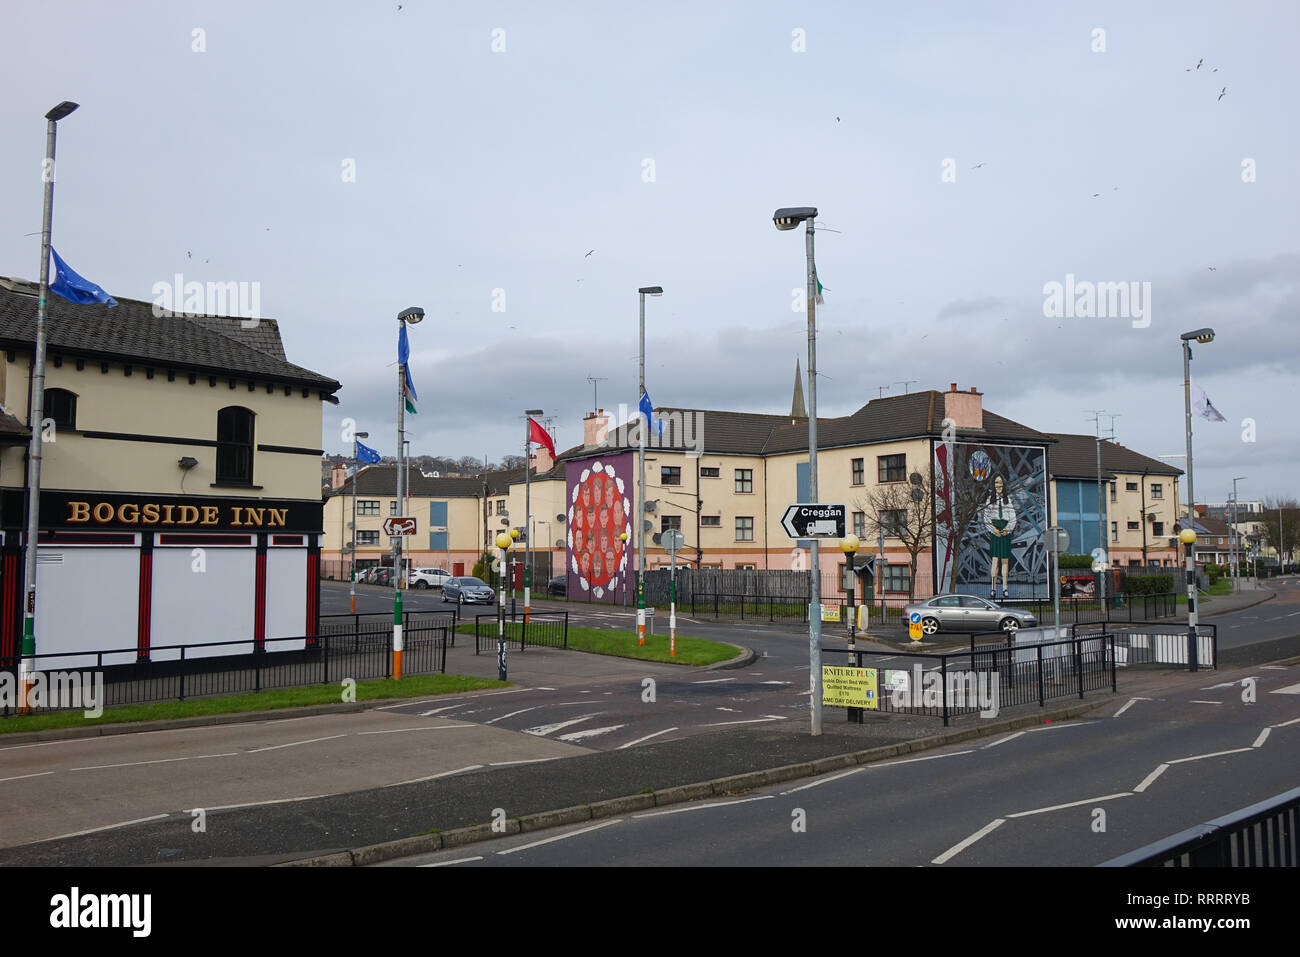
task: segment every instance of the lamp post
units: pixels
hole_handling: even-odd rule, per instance
[[[19,672],[19,712],[29,711],[28,696],[35,669],[35,632],[37,553],[39,534],[39,505],[43,435],[47,300],[49,293],[49,265],[51,240],[57,122],[77,110],[78,104],[64,100],[45,114],[47,121],[46,154],[43,175],[44,193],[36,341],[31,382],[31,407],[28,423],[30,430],[27,483],[28,487],[27,528],[24,570],[24,625]]]
[[[407,363],[399,348],[398,377],[399,381],[398,398],[398,449],[396,498],[398,511],[402,513],[400,517],[405,517],[406,457],[405,459],[404,419],[407,390]],[[399,606],[401,593],[406,583],[403,558],[404,536],[394,536],[392,547],[394,564],[395,592],[395,600]],[[424,317],[424,310],[419,307],[410,307],[398,314],[397,318],[403,333],[405,324],[418,324]]]
[[[861,657],[856,653],[856,633],[855,600],[856,585],[855,554],[861,544],[857,535],[850,534],[841,540],[840,547],[846,557],[849,583],[847,607],[848,617],[848,638],[847,647],[855,667],[861,667]],[[850,723],[863,723],[863,708],[848,708],[848,719]]]
[[[644,584],[645,562],[645,520],[644,507],[646,435],[650,425],[649,416],[643,414],[638,430],[638,495],[637,528],[638,561],[637,584],[637,629],[639,646],[645,646],[645,603]],[[647,286],[638,288],[639,300],[639,380],[638,409],[645,392],[645,296],[662,296],[663,290],[661,286]]]
[[[355,592],[356,576],[356,553],[358,533],[356,528],[357,512],[357,481],[359,472],[358,452],[357,443],[361,439],[370,437],[368,432],[355,432],[354,437],[353,471],[352,482],[352,512],[350,552],[351,561],[350,572],[350,605],[352,614],[356,613]]]
[[[543,416],[543,410],[539,409],[525,410],[525,527],[524,603],[524,622],[526,627],[530,616],[530,603],[532,568],[532,553],[531,544],[533,536],[530,515],[531,433],[531,416]]]
[[[808,378],[809,504],[818,504],[818,475],[815,330],[816,280],[814,258],[814,221],[818,211],[815,207],[779,208],[772,217],[777,230],[787,231],[795,229],[801,221],[806,224],[807,331],[809,356]],[[815,736],[822,733],[821,668],[821,628],[819,547],[817,538],[811,539],[809,626],[810,676],[810,732]]]
[[[1190,343],[1193,339],[1199,343],[1210,343],[1215,335],[1213,329],[1207,327],[1181,334],[1184,375],[1186,448],[1188,486],[1189,518],[1191,525],[1191,539],[1185,538],[1188,528],[1181,531],[1180,538],[1187,547],[1188,651],[1189,671],[1197,672],[1196,609],[1196,570],[1195,561],[1196,519],[1193,472],[1192,429],[1190,394],[1190,362],[1192,357]]]
[[[1230,542],[1232,550],[1233,578],[1233,587],[1234,593],[1240,590],[1239,580],[1240,576],[1240,563],[1241,557],[1237,534],[1238,509],[1237,504],[1238,498],[1236,485],[1238,481],[1247,479],[1249,477],[1233,477],[1232,507],[1232,526],[1230,534]]]
[[[500,560],[503,573],[500,580],[500,591],[498,602],[498,680],[507,681],[507,668],[506,641],[504,632],[505,616],[505,575],[507,571],[507,558],[509,549],[513,541],[510,535],[503,532],[496,536],[495,543],[500,551]]]

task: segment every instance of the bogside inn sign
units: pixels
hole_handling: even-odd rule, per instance
[[[272,531],[318,532],[322,529],[323,507],[320,502],[273,499],[190,497],[84,492],[41,491],[40,528],[70,531],[107,530]],[[4,524],[11,527],[22,519],[22,491],[9,489],[4,494]]]

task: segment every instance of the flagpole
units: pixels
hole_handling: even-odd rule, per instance
[[[44,172],[44,196],[36,340],[31,383],[31,406],[28,424],[31,434],[29,445],[27,523],[24,576],[24,624],[19,671],[19,712],[29,711],[28,694],[35,669],[35,629],[37,552],[39,533],[39,506],[43,435],[45,363],[47,343],[46,321],[49,290],[49,263],[51,240],[57,122],[78,108],[77,104],[65,100],[47,113],[47,139]]]

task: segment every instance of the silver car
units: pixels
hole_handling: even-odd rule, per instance
[[[1027,610],[1001,606],[984,598],[968,595],[943,595],[909,605],[905,609],[906,620],[910,623],[913,615],[919,615],[922,631],[927,637],[940,631],[973,632],[999,630],[1012,633],[1022,627],[1036,627],[1036,617]]]

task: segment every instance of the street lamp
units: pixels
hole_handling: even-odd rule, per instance
[[[46,155],[44,169],[44,193],[36,341],[31,380],[31,407],[28,423],[32,434],[29,441],[27,530],[24,569],[24,625],[19,672],[19,711],[28,712],[28,694],[35,669],[35,630],[37,553],[39,533],[39,506],[43,435],[47,300],[49,292],[49,265],[51,240],[57,122],[77,110],[78,104],[64,100],[45,114],[47,121]]]
[[[1245,480],[1249,477],[1234,477],[1232,480],[1233,484],[1232,503],[1232,526],[1229,540],[1231,545],[1233,573],[1233,585],[1234,593],[1240,590],[1239,585],[1239,579],[1240,549],[1238,545],[1237,530],[1238,513],[1237,502],[1238,501],[1236,483],[1241,480]]]
[[[502,532],[495,537],[495,543],[500,551],[500,560],[503,573],[500,580],[500,592],[498,600],[498,680],[507,681],[506,641],[504,631],[505,573],[507,569],[507,558],[508,552],[514,540],[509,534]]]
[[[405,517],[406,461],[404,431],[404,419],[407,391],[407,359],[406,350],[400,347],[405,344],[405,324],[419,324],[425,316],[421,307],[409,307],[398,314],[397,318],[401,332],[399,351],[398,374],[399,383],[398,396],[398,452],[396,498],[399,517]],[[405,536],[395,536],[392,545],[396,599],[400,606],[400,593],[405,585],[403,548]]]
[[[645,603],[644,584],[645,562],[644,496],[645,482],[645,456],[646,434],[650,426],[649,415],[643,415],[638,431],[638,518],[637,539],[638,549],[637,622],[638,646],[645,646]],[[661,286],[647,286],[638,288],[639,300],[639,382],[638,409],[645,392],[645,299],[647,295],[658,297],[664,293]]]
[[[840,541],[840,548],[846,557],[849,583],[847,608],[849,632],[847,647],[855,667],[861,667],[861,659],[856,653],[856,637],[855,598],[856,586],[855,555],[861,543],[857,535],[849,534]],[[848,719],[850,723],[863,723],[863,708],[848,708]]]
[[[1209,343],[1216,337],[1213,329],[1207,327],[1181,334],[1184,374],[1186,445],[1189,513],[1192,535],[1190,540],[1182,538],[1187,547],[1188,578],[1187,583],[1189,632],[1188,641],[1189,671],[1197,671],[1196,624],[1197,620],[1196,603],[1195,541],[1196,518],[1193,473],[1192,430],[1190,395],[1190,362],[1192,357],[1190,345],[1191,339],[1201,343]]]
[[[350,595],[351,613],[356,614],[355,598],[356,570],[356,551],[358,534],[356,526],[357,514],[357,480],[359,472],[358,451],[357,445],[360,439],[369,438],[369,432],[354,432],[354,444],[352,490],[352,536],[350,544],[351,567],[350,574]]]
[[[524,593],[524,622],[526,627],[529,621],[532,568],[532,551],[531,546],[533,529],[530,517],[531,432],[531,417],[544,415],[544,411],[540,409],[525,410],[525,455],[524,459],[525,479],[525,540]]]
[[[794,229],[801,222],[806,224],[807,329],[809,358],[808,375],[809,504],[818,504],[818,477],[815,320],[816,284],[814,257],[814,221],[818,211],[815,207],[778,208],[772,218],[777,230],[786,231]],[[810,675],[810,729],[812,735],[820,735],[822,720],[821,683],[821,630],[819,546],[817,538],[811,538],[809,629]]]

